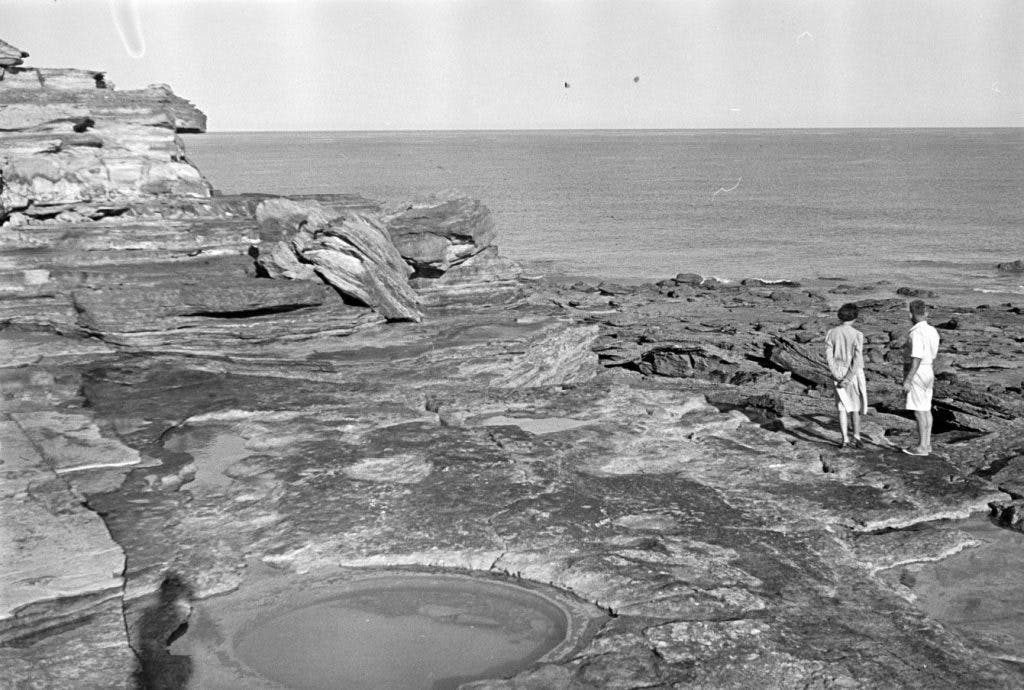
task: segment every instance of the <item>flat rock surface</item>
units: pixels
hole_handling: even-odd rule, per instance
[[[4,466],[5,513],[23,516],[5,549],[7,622],[0,652],[19,683],[119,685],[136,670],[129,646],[146,647],[156,593],[170,576],[187,584],[187,595],[170,609],[187,618],[187,603],[245,587],[250,568],[268,566],[297,583],[340,569],[401,567],[466,569],[548,583],[613,615],[567,658],[523,672],[516,680],[477,683],[476,687],[794,686],[1011,687],[1024,679],[994,635],[974,642],[970,630],[929,618],[894,572],[969,552],[984,542],[956,525],[1017,486],[1018,393],[1011,369],[994,368],[982,380],[950,361],[951,382],[934,457],[914,458],[897,452],[913,426],[884,398],[898,373],[894,352],[904,317],[895,304],[865,308],[872,413],[865,422],[866,449],[840,450],[831,399],[813,377],[829,307],[798,287],[748,286],[726,291],[674,284],[686,297],[669,297],[658,287],[529,285],[518,300],[470,310],[427,310],[423,323],[363,323],[330,331],[333,314],[367,315],[371,310],[335,302],[321,283],[254,278],[241,248],[210,260],[187,256],[137,264],[130,249],[96,247],[111,260],[81,275],[62,267],[59,257],[10,270],[45,270],[0,302],[25,303],[0,334],[13,356],[4,368],[4,448],[21,448]],[[967,355],[998,322],[1006,361],[1014,365],[1020,326],[1006,307],[964,314],[961,328],[943,331],[945,349]],[[48,284],[55,300],[67,284],[83,290],[65,323],[37,305]],[[47,549],[19,550],[34,533],[46,534]],[[124,615],[119,638],[109,626],[112,602]],[[178,617],[156,627],[169,637]],[[783,341],[790,356],[771,357]],[[181,230],[194,236],[205,220]],[[76,649],[74,660],[55,649]]]

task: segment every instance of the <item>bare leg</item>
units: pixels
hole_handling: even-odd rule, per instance
[[[931,451],[931,436],[933,421],[933,417],[932,412],[929,410],[923,413],[925,425],[922,437],[922,447]]]
[[[928,436],[929,424],[927,417],[930,417],[930,412],[926,411],[914,410],[919,439],[917,450],[921,451],[925,451],[929,448],[927,444],[930,437]]]
[[[851,412],[852,416],[853,437],[859,440],[861,436],[860,420],[860,416],[859,412]]]
[[[848,416],[845,409],[839,409],[839,424],[843,442],[848,443]]]

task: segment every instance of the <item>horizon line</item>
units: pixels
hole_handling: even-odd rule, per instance
[[[181,133],[200,135],[205,133],[224,134],[249,133],[370,133],[374,134],[395,133],[455,133],[478,132],[504,133],[521,132],[656,132],[745,131],[878,130],[983,130],[1024,129],[1024,124],[1019,125],[934,125],[888,126],[863,125],[849,126],[805,126],[761,127],[681,127],[649,128],[555,128],[406,128],[382,129],[208,129],[204,132],[193,132]]]

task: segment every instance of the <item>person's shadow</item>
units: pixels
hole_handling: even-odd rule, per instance
[[[823,420],[820,414],[793,414],[793,418],[803,423],[799,427],[779,428],[775,429],[799,440],[811,443],[837,446],[841,438],[838,427],[838,423],[830,419],[828,423]]]
[[[188,626],[187,621],[191,608],[190,602],[194,593],[191,587],[178,573],[168,573],[161,586],[154,603],[142,611],[137,623],[134,644],[137,660],[137,667],[133,675],[133,686],[139,690],[178,690],[187,687],[192,674],[192,659],[188,656],[170,654],[169,646],[172,642],[186,632]]]

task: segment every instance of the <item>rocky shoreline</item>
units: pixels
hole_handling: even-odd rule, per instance
[[[856,302],[857,285],[829,295],[794,283],[723,283],[687,273],[647,286],[525,278],[496,248],[501,233],[480,201],[445,195],[390,207],[352,195],[218,197],[185,156],[176,133],[206,125],[167,89],[114,92],[98,72],[25,69],[21,51],[0,43],[0,326],[3,460],[0,655],[8,687],[181,686],[190,674],[190,660],[168,651],[197,601],[238,590],[263,567],[300,581],[352,568],[448,568],[550,584],[610,614],[592,636],[562,660],[473,687],[1015,687],[1024,683],[1024,655],[1004,648],[998,634],[977,638],[925,616],[897,572],[908,564],[936,561],[979,544],[958,522],[985,512],[1020,531],[1024,514],[1024,327],[1020,305],[937,306],[933,321],[944,338],[936,400],[937,454],[920,459],[895,452],[913,428],[897,402],[906,299],[861,299],[870,404],[866,449],[840,450],[821,349],[835,295]]]

